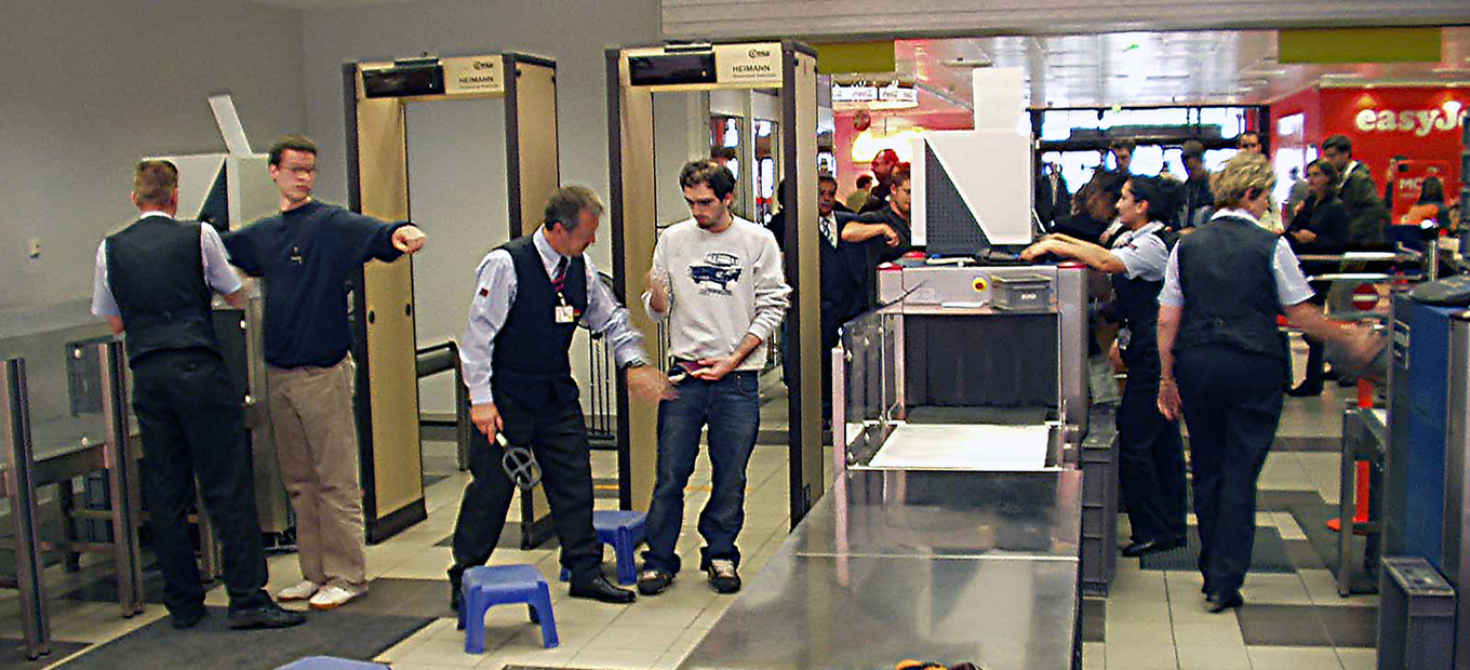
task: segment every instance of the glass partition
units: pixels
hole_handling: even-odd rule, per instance
[[[901,395],[902,363],[902,318],[896,305],[865,313],[842,326],[840,350],[842,364],[834,366],[833,407],[842,413],[834,416],[834,441],[848,464],[867,462],[882,444],[897,422],[903,419],[904,409]]]
[[[88,302],[80,301],[49,306],[3,310],[0,314],[0,358],[24,358],[27,364],[30,412],[35,458],[40,461],[103,442],[106,437],[102,409],[102,374],[96,345],[113,337],[106,322],[91,314]]]

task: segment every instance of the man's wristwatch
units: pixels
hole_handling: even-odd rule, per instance
[[[640,359],[633,359],[623,366],[623,370],[629,370],[637,368],[645,367],[649,364],[646,360]]]

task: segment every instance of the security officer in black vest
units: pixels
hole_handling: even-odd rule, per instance
[[[1313,295],[1285,238],[1262,229],[1256,221],[1266,212],[1275,177],[1265,157],[1242,152],[1214,177],[1212,187],[1217,209],[1210,222],[1180,240],[1170,257],[1160,298],[1158,341],[1160,356],[1159,411],[1171,418],[1183,415],[1189,426],[1194,499],[1201,549],[1198,563],[1211,613],[1243,606],[1241,589],[1251,559],[1255,529],[1257,479],[1274,440],[1283,404],[1282,379],[1290,363],[1277,326],[1276,315],[1284,313],[1292,323],[1313,337],[1342,342],[1349,358],[1361,363],[1372,357],[1374,344],[1367,332],[1333,325],[1308,299]]]
[[[132,201],[143,215],[125,229],[105,239],[97,252],[92,312],[107,318],[115,333],[126,333],[126,348],[134,382],[133,401],[146,460],[145,483],[156,555],[165,581],[164,601],[176,629],[193,628],[205,615],[204,594],[186,518],[195,490],[195,474],[206,509],[221,541],[225,581],[230,600],[227,624],[232,628],[279,628],[305,623],[303,613],[281,610],[263,589],[268,580],[254,493],[252,457],[242,429],[242,398],[236,397],[214,333],[211,302],[213,292],[225,295],[230,304],[242,308],[246,299],[241,283],[228,264],[219,235],[211,226],[173,220],[178,206],[177,170],[171,162],[154,160],[136,165]]]
[[[1117,417],[1120,459],[1120,478],[1129,516],[1133,541],[1121,551],[1125,556],[1136,557],[1183,546],[1186,539],[1186,470],[1182,442],[1176,422],[1161,415],[1156,406],[1160,365],[1156,337],[1158,301],[1168,257],[1176,237],[1167,230],[1183,201],[1182,186],[1160,177],[1133,176],[1124,184],[1117,205],[1119,219],[1127,230],[1114,238],[1109,249],[1060,234],[1050,235],[1021,253],[1029,261],[1047,253],[1081,260],[1096,269],[1110,274],[1115,297],[1113,303],[1127,329],[1127,345],[1119,348],[1128,370],[1128,380]]]
[[[633,602],[635,593],[610,584],[601,571],[602,550],[592,525],[593,497],[589,445],[568,354],[578,322],[607,337],[618,365],[627,371],[627,384],[634,394],[652,403],[673,393],[666,377],[647,362],[641,336],[583,252],[593,243],[604,207],[594,192],[583,186],[559,188],[545,208],[545,224],[532,235],[518,238],[489,253],[478,267],[476,290],[460,355],[472,406],[472,419],[479,431],[470,453],[472,480],[465,491],[453,539],[454,564],[450,567],[451,605],[457,612],[461,600],[460,581],[465,570],[486,563],[498,542],[515,487],[502,466],[503,451],[494,440],[499,431],[512,446],[530,448],[541,468],[545,492],[561,547],[561,565],[571,572],[570,596],[616,603]]]

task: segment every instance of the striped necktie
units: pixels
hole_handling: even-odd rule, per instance
[[[554,290],[561,293],[565,284],[566,276],[566,271],[570,260],[563,255],[558,263],[552,283]]]

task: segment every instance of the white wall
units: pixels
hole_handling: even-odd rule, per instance
[[[303,127],[305,121],[300,12],[231,0],[150,0],[141,3],[112,0],[48,0],[44,2],[5,2],[0,18],[0,168],[0,237],[0,308],[49,304],[89,297],[94,250],[103,234],[131,220],[134,211],[128,201],[133,163],[143,156],[225,150],[205,98],[221,90],[233,93],[243,124],[254,146],[262,148],[276,135]],[[40,238],[43,254],[29,259],[27,239]]]
[[[658,0],[618,0],[614,2],[584,2],[577,0],[547,0],[539,2],[491,1],[424,3],[307,11],[303,21],[307,92],[307,129],[321,148],[317,192],[326,201],[345,202],[346,185],[342,63],[399,58],[426,53],[444,56],[517,51],[550,57],[557,61],[558,109],[562,183],[582,183],[608,196],[608,167],[605,48],[654,44],[659,40]],[[604,237],[589,253],[604,268],[609,265],[611,242]],[[478,240],[436,240],[434,221],[423,221],[431,245],[445,243],[482,246]]]

